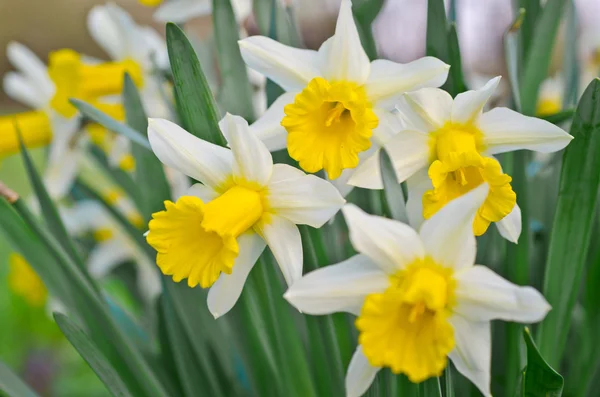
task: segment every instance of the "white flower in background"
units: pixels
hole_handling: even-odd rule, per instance
[[[163,22],[170,22],[181,23],[192,19],[212,14],[212,0],[169,0],[165,1],[159,0],[140,0],[141,3],[150,6],[159,6],[154,14],[154,18],[158,21]],[[243,21],[249,17],[252,12],[252,0],[232,0],[231,2],[236,19],[240,26]]]
[[[316,172],[324,168],[330,178],[345,181],[353,172],[370,174],[371,187],[382,187],[377,157],[378,149],[388,138],[378,126],[386,123],[382,120],[403,92],[423,87],[439,86],[446,80],[449,66],[435,58],[427,57],[405,65],[383,60],[370,62],[361,44],[352,13],[350,0],[343,0],[339,15],[335,35],[325,42],[318,51],[300,49],[289,47],[263,36],[252,36],[240,41],[241,53],[248,66],[267,76],[288,92],[277,99],[261,119],[251,128],[267,145],[270,150],[278,150],[287,147],[291,157],[297,160],[306,172]]]
[[[106,277],[114,268],[123,263],[130,260],[135,263],[137,272],[137,282],[138,290],[149,303],[161,293],[161,284],[159,274],[154,264],[122,228],[116,219],[98,202],[89,200],[76,202],[72,207],[60,206],[60,215],[70,235],[76,236],[91,233],[96,241],[96,245],[90,252],[86,263],[91,276],[98,279]],[[110,199],[110,203],[136,226],[143,226],[143,220],[134,207],[130,199],[123,195],[114,194]]]
[[[68,101],[71,96],[95,103],[100,96],[119,92],[121,88],[121,77],[128,65],[116,63],[105,63],[90,65],[83,63],[80,56],[73,51],[64,49],[50,53],[48,67],[32,52],[21,44],[12,41],[7,48],[7,57],[17,70],[6,74],[3,80],[4,91],[12,98],[30,107],[35,110],[0,117],[0,129],[4,132],[0,144],[0,155],[6,155],[18,152],[18,143],[15,125],[15,119],[27,148],[50,144],[48,163],[44,177],[45,183],[51,197],[60,198],[67,193],[76,175],[79,152],[86,142],[77,136],[81,119],[76,110]],[[99,79],[103,84],[98,84]]]
[[[345,201],[329,182],[284,164],[273,164],[271,155],[263,143],[253,134],[249,133],[247,123],[243,118],[227,114],[219,125],[228,142],[231,150],[200,140],[173,123],[160,119],[149,119],[148,135],[153,151],[164,164],[179,170],[202,184],[195,184],[186,195],[174,202],[166,201],[166,211],[155,213],[149,224],[148,243],[157,250],[157,263],[164,274],[173,276],[173,281],[178,282],[186,278],[189,286],[211,287],[208,297],[208,308],[214,316],[218,317],[228,312],[239,298],[247,276],[265,247],[269,246],[289,286],[301,277],[303,260],[301,237],[296,224],[306,224],[312,227],[320,227],[336,213]]]
[[[450,201],[485,182],[490,186],[488,196],[477,213],[473,226],[474,235],[484,234],[491,222],[495,222],[502,236],[513,242],[517,241],[521,231],[521,214],[516,202],[516,196],[510,185],[511,178],[502,172],[499,162],[490,155],[524,149],[547,153],[563,149],[573,137],[560,128],[544,120],[525,116],[507,108],[496,108],[484,113],[483,109],[499,82],[499,77],[489,81],[482,89],[461,93],[454,99],[442,89],[426,88],[405,94],[398,102],[395,125],[391,122],[389,126],[395,136],[384,146],[392,160],[399,182],[407,181],[408,193],[407,209],[412,224],[419,225],[423,218],[429,218]],[[370,187],[369,175],[354,176],[349,183],[362,187]]]
[[[358,316],[355,324],[359,331],[358,346],[346,374],[346,396],[357,397],[366,391],[381,368],[388,367],[396,374],[402,373],[415,383],[441,374],[450,358],[459,372],[472,381],[486,397],[490,395],[491,343],[490,321],[496,319],[526,323],[542,321],[550,307],[543,296],[533,288],[514,285],[484,266],[475,265],[476,243],[471,226],[476,213],[487,196],[487,186],[483,185],[452,201],[424,224],[418,233],[403,223],[367,214],[353,205],[347,205],[342,209],[350,231],[351,242],[359,254],[343,262],[311,272],[291,286],[283,296],[302,313],[318,315],[347,311]]]

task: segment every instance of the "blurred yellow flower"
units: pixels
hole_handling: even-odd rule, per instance
[[[23,297],[31,306],[38,307],[42,307],[46,303],[47,295],[47,290],[42,281],[23,256],[17,253],[11,253],[9,257],[9,270],[8,281],[10,289],[14,294]]]

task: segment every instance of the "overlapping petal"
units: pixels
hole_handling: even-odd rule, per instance
[[[43,95],[44,100],[49,100],[55,92],[55,87],[48,74],[46,66],[43,63],[34,53],[25,46],[17,42],[10,42],[7,47],[7,58],[18,71],[31,82],[34,87]]]
[[[249,231],[238,237],[239,254],[235,261],[231,275],[222,273],[209,291],[207,301],[208,307],[212,315],[217,318],[229,312],[238,300],[250,271],[251,271],[266,245],[265,241],[253,231]]]
[[[425,254],[421,241],[417,233],[409,226],[393,220],[367,214],[354,205],[348,204],[342,209],[349,228],[351,242],[356,250],[372,259],[386,273],[393,274],[417,258],[423,258]]]
[[[375,378],[378,372],[382,368],[371,366],[368,361],[362,350],[362,348],[359,344],[351,360],[345,379],[346,397],[360,397],[365,393]]]
[[[406,129],[424,132],[432,132],[442,127],[451,117],[453,103],[452,98],[447,92],[436,88],[424,88],[414,92],[406,93],[399,99],[397,109],[398,114],[406,125]]]
[[[28,80],[23,76],[14,72],[7,72],[3,79],[3,89],[6,94],[13,99],[35,109],[42,109],[47,103],[47,98],[40,94],[38,87],[34,86],[30,80]]]
[[[430,154],[429,135],[421,131],[407,130],[403,130],[395,136],[385,145],[385,149],[388,153],[395,171],[398,182],[403,182],[412,176],[420,170],[428,166]]]
[[[340,263],[322,268],[309,273],[293,284],[283,296],[301,312],[317,315],[339,312],[347,312],[358,315],[367,294],[383,291],[389,284],[389,277],[371,259],[364,255],[356,255]]]
[[[425,57],[406,64],[401,64],[386,60],[376,60],[371,63],[371,73],[365,85],[369,99],[375,106],[391,110],[404,92],[413,91],[426,87],[439,87],[446,81],[450,66],[438,59],[433,57]]]
[[[150,143],[154,152],[161,162],[211,187],[216,187],[225,182],[232,173],[232,155],[230,150],[221,147],[202,140],[192,135],[174,123],[163,119],[149,119],[148,135]]]
[[[473,122],[480,116],[485,106],[497,87],[500,81],[500,77],[495,77],[487,82],[480,90],[471,90],[457,95],[452,106],[452,122],[462,124]]]
[[[179,23],[184,22],[192,18],[210,14],[212,11],[212,2],[209,0],[192,1],[188,0],[174,0],[165,2],[157,9],[153,16],[158,22],[172,22]]]
[[[227,114],[219,124],[220,127],[232,150],[233,158],[233,170],[234,176],[244,181],[255,182],[262,186],[266,185],[270,179],[273,167],[273,161],[270,153],[264,144],[253,134],[249,132],[247,122],[241,117]]]
[[[476,250],[476,242],[473,233],[473,221],[476,213],[483,203],[488,193],[488,184],[483,184],[464,195],[451,201],[438,212],[422,224],[420,233],[427,255],[431,256],[437,263],[457,269],[468,267],[474,265]]]
[[[521,211],[517,203],[510,213],[501,220],[496,223],[497,228],[501,236],[511,242],[517,243],[521,233],[522,229],[522,224]]]
[[[271,151],[276,151],[286,148],[287,144],[287,132],[283,126],[281,126],[281,122],[284,116],[284,107],[294,101],[294,98],[297,93],[285,93],[278,97],[262,116],[255,122],[249,126],[250,132],[255,134],[265,145]]]

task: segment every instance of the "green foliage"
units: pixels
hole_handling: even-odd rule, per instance
[[[0,360],[0,391],[8,397],[37,397],[37,394],[34,392],[16,375]]]
[[[564,381],[562,376],[555,371],[544,359],[540,354],[532,338],[528,328],[524,328],[523,334],[527,348],[527,365],[523,372],[523,377],[521,393],[521,397],[560,397],[562,393]]]

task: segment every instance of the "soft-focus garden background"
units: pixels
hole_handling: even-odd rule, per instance
[[[108,394],[98,379],[66,340],[44,307],[34,307],[19,296],[14,295],[9,288],[7,259],[10,251],[5,241],[0,238],[0,359],[19,372],[23,379],[42,395],[75,396],[102,396]],[[29,47],[44,61],[49,51],[68,48],[99,58],[107,57],[92,39],[86,29],[86,17],[90,7],[103,2],[91,0],[0,0],[0,76],[11,69],[5,54],[7,44],[11,41],[19,41]],[[487,77],[505,73],[502,36],[512,21],[512,0],[456,0],[456,18],[464,72],[472,88]],[[425,45],[427,0],[387,0],[373,27],[378,49],[381,56],[401,62],[407,62],[425,55]],[[308,48],[317,48],[333,31],[340,0],[296,0],[298,25]],[[600,28],[600,0],[575,0],[579,28],[577,34],[580,39],[593,36]],[[30,190],[19,155],[0,160],[0,180],[24,195]],[[152,10],[139,4],[136,0],[119,0],[115,2],[130,12],[139,23],[151,25],[164,33],[164,27],[152,21]],[[211,34],[211,17],[203,17],[186,24],[186,31],[192,36],[202,38]],[[553,54],[551,73],[560,70],[563,50],[575,44],[566,41],[560,33]],[[4,93],[0,91],[0,114],[22,110],[23,106],[8,99]],[[127,302],[126,290],[118,279],[105,281],[106,287]],[[252,16],[243,23],[251,34],[255,23]],[[583,57],[588,50],[580,45],[586,40],[579,40],[580,44],[577,50]],[[40,149],[31,151],[34,156],[40,157]]]

